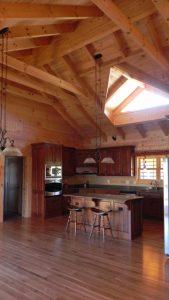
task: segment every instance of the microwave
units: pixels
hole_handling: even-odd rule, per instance
[[[61,179],[62,177],[62,167],[61,165],[57,165],[50,163],[51,164],[46,164],[45,167],[45,180],[52,180]]]

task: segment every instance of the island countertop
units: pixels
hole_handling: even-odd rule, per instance
[[[87,193],[86,195],[84,194],[77,193],[74,193],[70,194],[65,194],[62,196],[67,197],[78,197],[91,199],[94,198],[99,199],[101,201],[112,201],[116,203],[123,204],[124,204],[128,201],[133,201],[144,198],[141,196],[140,196],[133,194],[120,195],[106,194],[93,194]]]

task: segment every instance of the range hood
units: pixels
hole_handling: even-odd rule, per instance
[[[97,166],[85,166],[81,167],[76,167],[76,174],[97,174],[98,172]]]

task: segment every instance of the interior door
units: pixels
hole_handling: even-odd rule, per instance
[[[21,157],[6,157],[5,160],[5,178],[4,209],[4,218],[8,217],[22,214],[22,192],[23,172],[23,158]]]

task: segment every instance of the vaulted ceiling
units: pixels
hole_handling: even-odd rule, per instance
[[[90,138],[94,136],[96,131],[96,109],[96,100],[104,106],[106,100],[124,81],[123,76],[116,81],[112,81],[112,85],[108,87],[110,68],[114,67],[118,68],[130,76],[169,94],[169,2],[165,0],[103,0],[95,0],[89,1],[81,0],[63,1],[55,0],[11,1],[5,0],[0,2],[0,16],[1,28],[9,26],[8,69],[8,93],[19,96],[51,106],[79,136],[85,135]],[[104,140],[111,134],[116,134],[125,140],[125,131],[123,126],[114,126],[100,108],[99,115],[102,125],[100,130]],[[101,91],[100,95],[95,95],[95,61],[93,55],[98,52],[103,55],[100,62],[101,82]],[[165,107],[166,111],[157,117],[157,122],[164,134],[168,136],[169,130],[165,131],[166,123],[165,115],[169,115],[169,107]],[[143,138],[146,132],[138,117],[138,124],[133,125]]]

